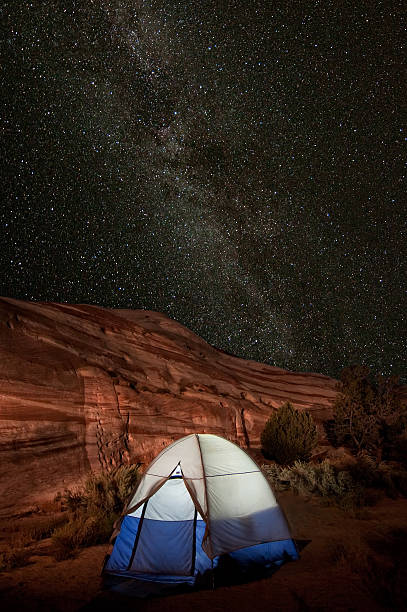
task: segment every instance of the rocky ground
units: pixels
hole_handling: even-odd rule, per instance
[[[356,611],[403,610],[407,608],[407,500],[381,498],[376,506],[362,509],[355,512],[346,512],[315,497],[308,499],[284,492],[279,494],[279,500],[291,525],[293,534],[302,550],[300,561],[287,564],[269,578],[242,584],[145,600],[131,599],[102,590],[100,571],[108,546],[93,547],[81,551],[76,558],[58,562],[52,557],[52,540],[46,539],[31,545],[28,565],[0,574],[0,607],[1,611],[18,610],[66,612],[80,610],[142,610],[148,612],[187,610],[201,611],[245,610],[307,610],[320,611],[331,610]],[[37,521],[49,520],[52,514],[44,512],[2,522],[0,549],[5,547],[10,540],[31,530]]]

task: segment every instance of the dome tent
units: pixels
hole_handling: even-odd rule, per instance
[[[105,565],[104,573],[150,581],[194,584],[207,571],[222,564],[226,556],[239,570],[279,565],[286,560],[299,558],[286,521],[268,482],[255,462],[237,445],[218,436],[209,434],[191,434],[166,447],[148,467],[124,513],[112,552]]]

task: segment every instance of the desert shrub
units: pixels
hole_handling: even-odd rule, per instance
[[[72,490],[65,491],[63,498],[68,510],[69,519],[67,523],[55,530],[52,537],[55,557],[59,561],[73,556],[80,548],[105,543],[111,535],[114,523],[120,515],[130,495],[138,482],[139,474],[137,466],[122,466],[109,472],[90,475],[82,487]]]
[[[265,456],[273,459],[279,463],[285,465],[290,464],[297,460],[307,461],[310,457],[313,449],[316,445],[317,441],[317,430],[311,415],[305,411],[300,411],[296,409],[287,401],[271,417],[267,422],[261,436],[261,443],[263,452]]]
[[[346,469],[339,469],[332,465],[326,460],[319,464],[296,461],[292,466],[282,466],[275,464],[261,466],[275,491],[290,489],[296,494],[303,495],[317,495],[345,510],[352,512],[364,506],[373,506],[385,494],[390,497],[394,498],[401,495],[407,497],[407,470],[401,467],[382,462],[378,464],[367,454],[360,456],[358,461]]]
[[[349,471],[353,479],[363,486],[369,488],[383,491],[388,496],[392,498],[398,497],[399,495],[407,497],[407,470],[401,465],[389,463],[385,461],[378,462],[367,453],[360,453],[357,462],[349,467]]]
[[[328,425],[328,435],[337,445],[342,444],[347,446],[356,452],[365,451],[375,456],[379,461],[383,457],[391,457],[394,449],[399,443],[407,429],[407,408],[401,404],[397,394],[399,385],[397,377],[384,378],[380,376],[373,378],[368,368],[363,366],[351,366],[343,370],[338,388],[338,394],[334,403],[334,416]]]
[[[80,546],[81,539],[79,534],[82,532],[83,524],[83,520],[78,518],[71,518],[70,521],[61,527],[55,530],[52,537],[53,548],[54,556],[57,561],[62,561],[75,555]]]
[[[27,565],[31,553],[25,548],[10,548],[0,553],[0,572],[6,571]]]
[[[275,490],[291,489],[295,494],[304,495],[317,495],[331,501],[344,509],[349,510],[365,505],[368,501],[365,489],[353,478],[349,471],[337,469],[326,460],[319,464],[296,461],[292,466],[281,466],[275,465],[263,466],[263,470]]]
[[[61,561],[69,558],[75,555],[80,548],[101,544],[107,541],[111,535],[113,528],[115,517],[111,515],[107,516],[102,512],[94,515],[88,515],[81,513],[72,517],[68,522],[56,530],[52,536],[54,556],[56,560]]]
[[[15,568],[22,567],[28,564],[29,558],[32,554],[27,547],[31,540],[27,535],[20,534],[17,536],[13,537],[4,550],[0,551],[0,572],[4,571],[8,571]]]
[[[122,466],[112,471],[95,474],[91,474],[87,479],[82,487],[65,491],[63,497],[64,502],[70,511],[85,510],[88,514],[96,513],[102,508],[107,513],[120,513],[127,499],[134,489],[139,479],[139,475],[138,466],[132,465],[128,466]]]
[[[68,517],[66,513],[60,513],[58,515],[46,518],[46,519],[32,527],[29,531],[30,536],[33,541],[37,541],[45,539],[51,537],[55,530],[62,525],[68,521]]]

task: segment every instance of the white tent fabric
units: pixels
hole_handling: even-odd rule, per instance
[[[174,479],[170,478],[150,499],[144,513],[144,518],[147,519],[162,521],[169,521],[173,522],[181,520],[193,520],[195,512],[195,505],[182,479]],[[137,518],[141,518],[143,511],[143,504],[129,515]]]
[[[196,509],[207,525],[202,547],[211,560],[221,554],[265,542],[291,539],[289,528],[268,482],[257,465],[240,447],[229,441],[212,434],[192,434],[175,442],[161,452],[147,469],[125,513],[135,517],[141,516],[143,504],[148,500],[145,518],[174,521],[191,519]],[[182,479],[169,478],[175,474],[178,469]]]

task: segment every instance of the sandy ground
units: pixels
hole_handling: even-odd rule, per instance
[[[60,562],[54,561],[50,539],[34,544],[28,566],[0,574],[0,610],[65,612],[78,610],[97,611],[141,610],[148,612],[169,611],[225,611],[283,610],[316,611],[341,610],[345,611],[407,610],[407,499],[382,499],[375,507],[363,509],[355,516],[332,506],[326,506],[320,498],[305,499],[286,492],[279,495],[279,500],[291,525],[293,534],[302,548],[300,560],[285,565],[269,578],[253,581],[249,583],[144,600],[128,598],[102,590],[100,571],[108,546],[100,546],[83,550],[76,558]]]

